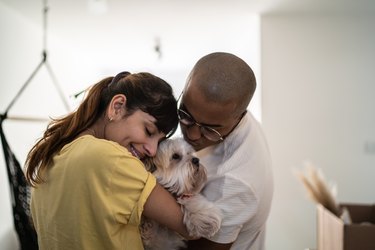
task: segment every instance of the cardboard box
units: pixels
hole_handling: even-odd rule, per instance
[[[349,225],[344,225],[343,221],[326,209],[321,205],[317,205],[317,218],[318,216],[317,226],[318,250],[375,250],[375,205],[354,204],[346,203],[341,205],[341,207],[346,207],[349,211],[353,223]]]

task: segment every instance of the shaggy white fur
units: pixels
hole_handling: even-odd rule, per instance
[[[159,183],[175,196],[180,204],[184,215],[184,223],[190,235],[194,237],[203,237],[208,238],[212,236],[219,230],[221,223],[221,215],[220,210],[199,193],[203,187],[207,179],[206,168],[199,163],[199,159],[194,156],[194,149],[182,138],[164,140],[159,146],[157,155],[145,164],[147,170],[151,171],[156,177]],[[144,246],[146,250],[168,250],[179,249],[185,246],[185,241],[180,235],[156,223],[156,222],[143,217],[141,227],[141,233]]]

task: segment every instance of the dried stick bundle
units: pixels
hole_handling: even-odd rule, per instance
[[[320,169],[317,168],[311,164],[306,164],[305,169],[305,174],[301,171],[295,171],[297,178],[301,181],[305,188],[309,197],[315,202],[322,205],[338,217],[342,216],[341,215],[341,210],[339,205],[336,199],[334,189],[333,187],[330,188],[322,173]]]

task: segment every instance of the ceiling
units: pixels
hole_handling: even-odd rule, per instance
[[[249,32],[240,29],[238,23],[244,20],[238,17],[256,14],[264,15],[292,13],[305,14],[312,13],[339,14],[375,14],[375,0],[369,0],[235,0],[191,0],[187,1],[177,0],[0,0],[1,4],[24,19],[31,23],[40,30],[43,25],[43,7],[46,2],[48,8],[47,22],[48,38],[56,44],[53,39],[60,41],[65,46],[87,54],[99,53],[106,54],[117,54],[126,47],[130,51],[136,45],[140,48],[154,48],[161,36],[163,45],[167,45],[173,55],[173,62],[180,61],[175,52],[189,54],[198,43],[202,43],[204,36],[210,35],[210,30],[223,28],[223,36],[235,29],[239,29],[239,32]],[[214,43],[220,43],[220,39],[216,39]],[[173,39],[169,36],[173,34]]]
[[[71,85],[65,84],[66,93],[74,93],[78,89],[98,79],[98,75],[108,75],[123,69],[133,71],[133,68],[152,69],[157,68],[159,74],[169,81],[178,83],[177,94],[182,89],[185,79],[194,63],[199,57],[213,50],[243,52],[247,55],[238,54],[256,69],[253,55],[259,53],[259,49],[253,53],[249,53],[249,42],[259,39],[255,34],[258,30],[250,28],[252,20],[249,16],[256,14],[265,15],[304,14],[317,13],[327,15],[375,15],[375,0],[190,0],[186,1],[178,0],[48,0],[47,28],[48,32],[48,48],[52,53],[50,59],[60,81]],[[31,65],[22,65],[22,69],[29,72],[39,58],[41,45],[43,21],[43,7],[46,0],[0,0],[0,6],[11,16],[10,20],[4,18],[1,27],[7,30],[0,30],[4,36],[3,43],[3,62],[5,66],[8,60],[20,60]],[[154,49],[160,40],[163,56],[162,60],[156,59]],[[13,25],[15,20],[19,25]]]
[[[128,20],[126,19],[142,16],[148,16],[149,20],[141,19],[136,20],[142,23],[146,23],[156,18],[178,17],[179,18],[188,17],[192,19],[199,17],[199,19],[203,17],[209,18],[210,15],[217,13],[283,13],[300,12],[304,13],[313,12],[338,13],[375,13],[375,1],[371,0],[267,0],[192,0],[188,1],[176,0],[73,0],[0,0],[0,2],[13,9],[33,21],[39,22],[41,18],[41,11],[45,2],[50,8],[50,15],[55,17],[55,20],[59,20],[58,26],[64,26],[62,23],[69,26],[78,20],[89,20],[105,16],[107,20]]]

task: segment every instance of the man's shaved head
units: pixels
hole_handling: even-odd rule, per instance
[[[203,95],[205,95],[209,101],[225,104],[231,102],[236,102],[236,110],[241,113],[245,111],[250,102],[256,88],[256,80],[253,72],[247,63],[240,58],[230,53],[219,52],[215,52],[202,57],[195,65],[189,76],[187,84],[187,88],[193,87],[199,89]]]

